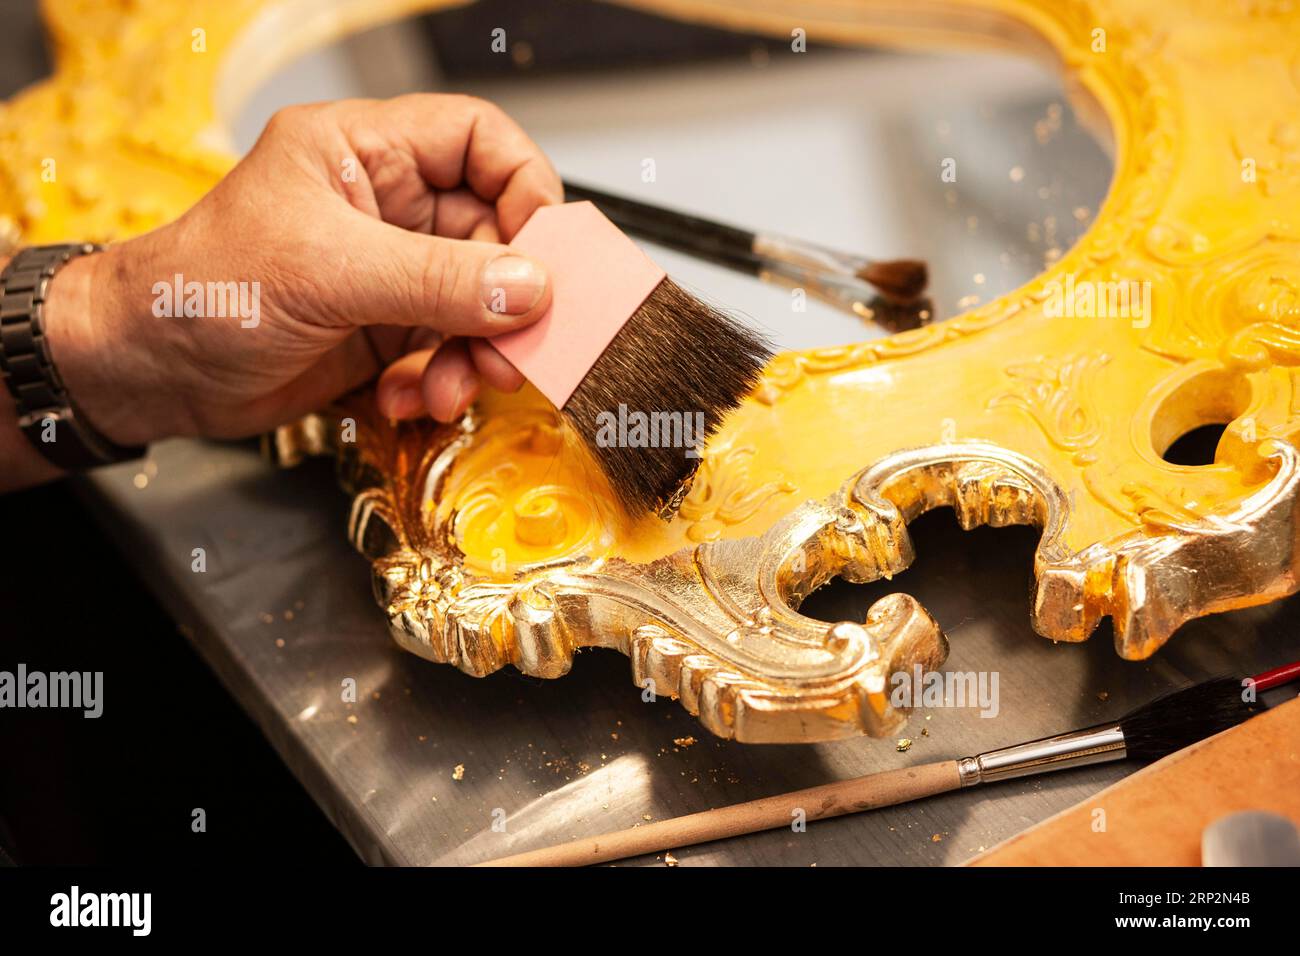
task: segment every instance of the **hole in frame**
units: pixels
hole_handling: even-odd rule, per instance
[[[1214,464],[1216,449],[1227,425],[1244,413],[1250,402],[1250,386],[1244,375],[1224,369],[1212,369],[1192,376],[1162,400],[1153,415],[1151,425],[1151,440],[1154,451],[1167,463],[1187,467],[1200,467]]]

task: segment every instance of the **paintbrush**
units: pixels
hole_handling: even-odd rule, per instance
[[[1162,696],[1116,721],[959,759],[893,770],[711,810],[490,861],[479,866],[580,866],[610,861],[770,829],[789,827],[793,819],[818,820],[902,803],[967,787],[1093,764],[1122,760],[1154,761],[1242,722],[1255,713],[1254,695],[1242,694],[1247,681],[1227,677],[1214,679]],[[1289,679],[1300,677],[1300,669],[1293,666]],[[1262,676],[1255,678],[1256,690],[1263,689]]]
[[[920,297],[929,281],[925,262],[912,259],[881,261],[780,235],[749,231],[708,219],[614,195],[567,181],[564,185],[567,199],[592,201],[620,228],[646,239],[778,284],[803,288],[834,305],[863,316],[876,291],[892,303],[912,303]]]
[[[514,237],[511,246],[547,266],[553,303],[538,322],[488,341],[557,407],[604,472],[618,501],[633,516],[648,511],[670,518],[688,489],[704,443],[756,384],[773,350],[749,328],[684,291],[589,201],[539,208]]]

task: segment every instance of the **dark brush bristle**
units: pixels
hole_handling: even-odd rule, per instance
[[[1155,760],[1237,725],[1259,711],[1244,700],[1241,679],[1220,677],[1165,695],[1139,708],[1120,721],[1128,758],[1142,760]]]
[[[923,293],[928,283],[928,269],[925,261],[906,259],[888,261],[872,262],[858,272],[858,277],[872,284],[887,298],[901,302],[907,302],[915,299]]]
[[[687,414],[693,429],[701,420],[694,413],[702,413],[703,435],[697,435],[697,447],[720,426],[723,418],[753,389],[772,352],[768,344],[751,330],[693,296],[666,277],[635,312],[563,406],[563,414],[599,463],[619,500],[629,513],[659,512],[676,500],[683,482],[693,474],[699,458],[688,456],[675,431],[660,447],[635,447],[601,440],[602,423],[619,416],[620,408],[651,418],[656,413],[678,416],[657,421],[684,422]]]

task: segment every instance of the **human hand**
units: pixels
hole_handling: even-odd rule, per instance
[[[498,243],[510,239],[538,206],[563,200],[560,180],[538,147],[494,105],[464,96],[418,94],[387,101],[353,100],[289,108],[275,115],[253,149],[216,187],[175,223],[68,264],[51,285],[44,323],[51,350],[72,397],[90,423],[118,444],[139,444],[172,434],[235,438],[264,431],[314,410],[382,372],[377,389],[380,409],[394,419],[428,414],[447,422],[463,413],[484,381],[502,390],[519,388],[522,377],[482,339],[537,320],[551,297],[543,268]],[[199,283],[201,311],[224,311],[224,315],[183,315],[192,283]],[[227,295],[206,295],[210,282]]]

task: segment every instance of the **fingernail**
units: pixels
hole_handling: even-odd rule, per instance
[[[393,419],[404,419],[416,416],[423,409],[423,399],[420,389],[415,386],[404,386],[389,392],[384,399],[384,412],[387,417]]]
[[[488,263],[484,270],[482,278],[482,300],[489,311],[499,314],[518,315],[528,312],[540,299],[545,289],[546,279],[544,271],[532,261],[524,257],[508,255],[500,257]]]

